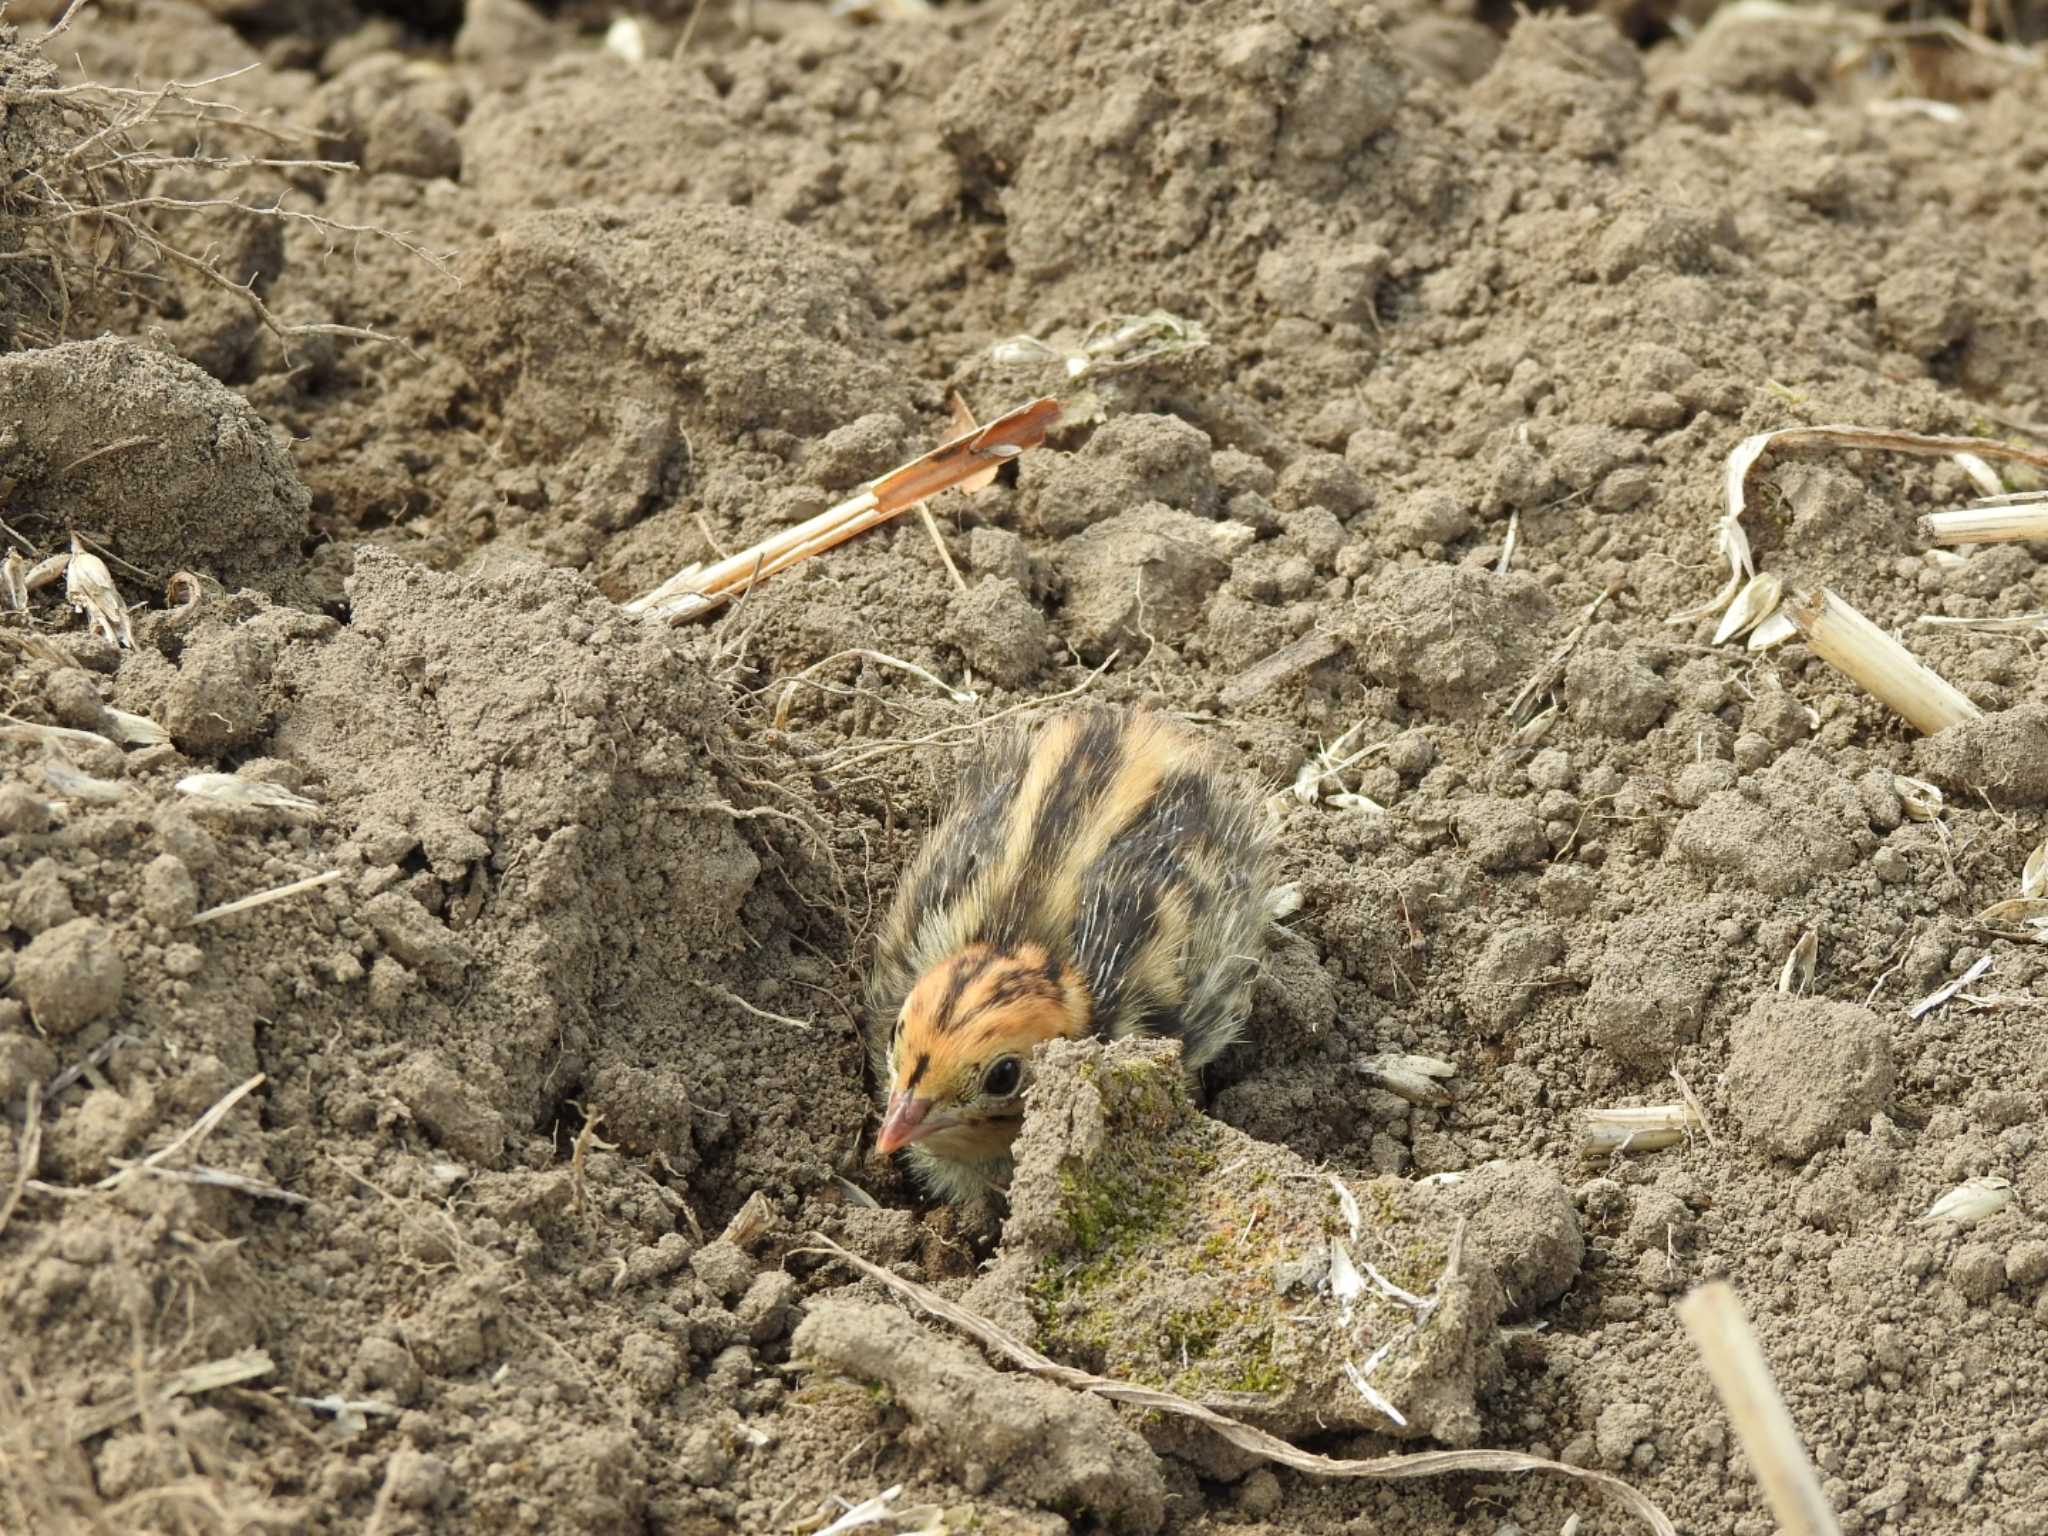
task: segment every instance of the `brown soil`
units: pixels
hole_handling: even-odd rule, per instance
[[[982,719],[1077,691],[1176,711],[1274,788],[1348,731],[1347,804],[1283,802],[1285,872],[1303,898],[1270,952],[1249,1039],[1207,1073],[1206,1111],[1274,1166],[1370,1181],[1457,1172],[1545,1257],[1495,1237],[1478,1271],[1508,1321],[1466,1370],[1456,1438],[1620,1472],[1699,1536],[1774,1528],[1671,1306],[1712,1276],[1740,1289],[1846,1531],[2048,1533],[2048,947],[1976,925],[2048,834],[2048,674],[2033,636],[1914,624],[2048,611],[2048,544],[1929,553],[1914,519],[1976,493],[1949,461],[1818,451],[1767,464],[1746,526],[1765,567],[1842,593],[1971,696],[1987,721],[1925,742],[1794,642],[1759,656],[1668,618],[1715,591],[1723,457],[1748,433],[1833,422],[2034,442],[2048,417],[2048,80],[2038,54],[1871,36],[1870,14],[1624,5],[1579,18],[1472,4],[1006,0],[869,25],[788,1],[655,5],[637,65],[600,46],[609,8],[157,0],[97,5],[38,63],[52,0],[16,0],[0,67],[0,518],[39,555],[97,538],[134,610],[132,650],[91,635],[52,585],[0,622],[10,723],[0,730],[0,1228],[0,1527],[10,1531],[803,1531],[898,1481],[956,1531],[1528,1532],[1638,1528],[1583,1484],[1551,1477],[1336,1484],[1203,1455],[1135,1415],[994,1372],[807,1247],[813,1231],[956,1296],[1011,1248],[991,1206],[934,1209],[864,1150],[872,1122],[856,1001],[876,919]],[[953,388],[986,417],[1062,381],[990,361],[990,344],[1160,308],[1202,324],[1207,348],[1095,382],[1056,437],[983,495],[936,502],[964,593],[914,517],[782,576],[709,624],[671,632],[616,607],[686,563],[784,527],[945,435]],[[329,224],[162,208],[155,227],[258,293],[283,324],[376,329],[404,345],[269,332],[243,298],[137,251],[78,241],[58,283],[43,199],[84,130],[55,85],[206,79],[204,94],[307,127],[361,175],[138,166],[150,191],[317,211]],[[1579,1109],[1675,1099],[1674,1067],[1703,1100],[1717,1138],[1588,1166],[1575,1145]],[[1418,1107],[1356,1068],[1381,1051],[1454,1060],[1449,1108]],[[263,1082],[161,1166],[242,1174],[257,1191],[122,1171],[259,1073]],[[1988,1174],[2017,1198],[1977,1227],[1915,1224],[1944,1191]],[[175,787],[222,771],[301,795],[316,807],[219,807]],[[249,1351],[269,1369],[166,1401],[172,1373]],[[194,913],[332,869],[333,884],[194,927]],[[1399,1448],[1355,1427],[1288,1430],[1332,1456]],[[1819,937],[1810,997],[1773,996],[1805,932]],[[1989,974],[1917,1020],[1908,1005],[1988,956]],[[1897,774],[1941,785],[1939,817],[1909,815]],[[150,717],[169,739],[116,746],[114,709]],[[203,577],[196,614],[163,605],[178,568]],[[1525,718],[1508,707],[1574,634]],[[913,661],[973,698],[851,654]]]

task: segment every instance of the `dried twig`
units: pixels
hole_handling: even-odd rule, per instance
[[[651,591],[623,605],[626,613],[656,616],[675,625],[704,616],[765,578],[897,517],[937,492],[956,486],[1040,443],[1059,415],[1059,402],[1046,396],[1010,411],[972,432],[961,435],[877,479],[853,497],[812,518],[707,567],[689,567]]]
[[[1281,1439],[1177,1394],[1099,1376],[1055,1361],[1015,1339],[987,1319],[848,1250],[821,1234],[812,1234],[816,1249],[849,1265],[1033,1375],[1142,1409],[1201,1423],[1233,1445],[1257,1457],[1311,1475],[1342,1479],[1407,1481],[1460,1472],[1507,1473],[1542,1471],[1580,1479],[1610,1494],[1658,1536],[1677,1536],[1676,1528],[1658,1506],[1636,1489],[1610,1474],[1521,1453],[1490,1450],[1431,1451],[1368,1459],[1335,1459],[1303,1451]]]

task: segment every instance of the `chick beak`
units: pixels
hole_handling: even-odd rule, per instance
[[[913,1097],[900,1089],[892,1094],[882,1128],[877,1141],[877,1152],[885,1156],[920,1139],[937,1127],[928,1127],[925,1121],[934,1104],[931,1099]]]

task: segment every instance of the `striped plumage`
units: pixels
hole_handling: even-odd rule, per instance
[[[906,873],[878,949],[871,985],[873,1070],[890,1095],[878,1149],[908,1148],[921,1178],[943,1198],[963,1198],[1004,1180],[1030,1077],[1032,1047],[1050,1037],[1141,1033],[1178,1036],[1190,1069],[1206,1063],[1237,1038],[1264,946],[1272,860],[1256,802],[1218,769],[1198,742],[1154,714],[1103,709],[1063,713],[1033,735],[1011,732],[991,742],[965,774],[955,802]]]

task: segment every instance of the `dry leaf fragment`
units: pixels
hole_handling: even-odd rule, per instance
[[[177,782],[176,791],[222,806],[240,809],[268,809],[318,815],[322,809],[319,804],[274,784],[223,773],[204,773],[187,776]]]
[[[1958,452],[1952,456],[1952,461],[1967,474],[1983,496],[1993,498],[2002,496],[2005,492],[2005,486],[1998,474],[1982,457],[1974,453]]]
[[[2010,899],[1996,903],[1975,915],[1975,923],[2016,939],[2048,942],[2048,898],[2033,897]]]
[[[2027,898],[2048,896],[2048,842],[2044,842],[2026,861],[2021,878],[2020,895]]]
[[[2015,1199],[2011,1180],[1997,1176],[1983,1176],[1968,1180],[1945,1193],[1914,1223],[1919,1226],[1947,1225],[1960,1229],[1975,1225],[2001,1210]]]
[[[1794,995],[1802,995],[1810,988],[1814,976],[1817,947],[1817,931],[1810,929],[1804,932],[1789,954],[1780,975],[1778,986],[1779,992]]]
[[[1724,615],[1714,634],[1712,643],[1719,646],[1748,632],[1778,610],[1783,594],[1783,580],[1774,573],[1765,572],[1753,577],[1745,584]]]
[[[1945,801],[1941,789],[1927,781],[1902,775],[1894,775],[1892,781],[1894,790],[1899,796],[1905,813],[1909,819],[1918,822],[1928,822],[1938,819],[1944,808]]]
[[[1749,633],[1745,648],[1751,653],[1759,653],[1783,643],[1798,633],[1796,627],[1781,606],[1760,621]]]
[[[93,631],[123,648],[133,648],[133,638],[126,606],[104,561],[83,548],[74,535],[66,576],[66,597],[72,607],[86,616]]]
[[[53,755],[41,765],[43,778],[53,792],[65,797],[95,804],[111,804],[123,799],[127,787],[119,782],[97,778],[84,772],[65,759]]]
[[[166,730],[148,717],[112,708],[105,710],[114,739],[123,745],[134,746],[150,746],[168,743],[171,738]]]
[[[0,607],[8,611],[25,611],[28,605],[29,590],[26,581],[27,564],[17,552],[10,549],[0,563]]]

